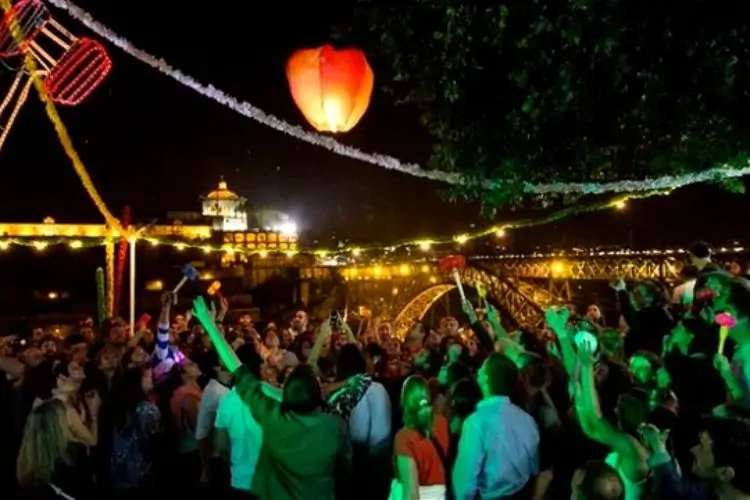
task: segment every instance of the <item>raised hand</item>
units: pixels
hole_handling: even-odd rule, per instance
[[[545,318],[547,323],[557,336],[565,336],[567,324],[571,313],[567,307],[555,308],[557,307],[550,307],[545,312]]]
[[[175,297],[174,293],[170,291],[165,291],[161,296],[161,302],[162,306],[170,306],[172,303]]]
[[[463,311],[469,319],[472,324],[478,322],[478,317],[476,311],[471,303],[468,299],[462,299],[461,304]]]
[[[578,359],[581,367],[590,367],[594,365],[595,360],[594,351],[595,347],[592,342],[584,341],[577,344],[578,352]]]
[[[638,428],[644,442],[654,453],[667,451],[666,444],[670,433],[669,429],[662,431],[652,424],[643,424]]]
[[[210,310],[203,296],[199,296],[194,299],[193,304],[192,315],[195,316],[205,327],[205,323],[214,323],[214,315],[215,313]]]
[[[610,287],[612,288],[617,292],[621,291],[625,291],[627,287],[623,279],[619,279],[615,280],[610,283]]]

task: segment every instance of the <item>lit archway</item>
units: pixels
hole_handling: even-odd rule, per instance
[[[468,267],[461,274],[462,283],[467,286],[476,288],[477,284],[484,286],[488,293],[488,298],[502,309],[505,313],[510,315],[515,323],[539,326],[543,321],[545,309],[552,305],[558,305],[565,302],[564,298],[552,295],[549,291],[528,282],[512,278],[502,278],[475,267]],[[457,287],[453,282],[446,281],[426,288],[419,293],[400,309],[393,323],[394,334],[400,338],[404,338],[413,327],[414,323],[422,320],[433,305],[442,297]]]

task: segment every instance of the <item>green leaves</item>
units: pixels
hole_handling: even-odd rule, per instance
[[[489,7],[473,7],[457,0],[403,0],[395,7],[380,7],[370,0],[360,0],[357,15],[349,28],[350,42],[367,49],[375,61],[379,81],[393,87],[396,99],[415,107],[423,114],[420,121],[435,140],[429,166],[465,173],[467,182],[455,195],[481,199],[492,208],[519,201],[523,182],[578,181],[602,181],[698,171],[735,160],[750,150],[744,112],[750,104],[748,47],[750,28],[738,5],[697,0],[682,6],[678,17],[667,4],[633,0],[569,0],[562,2],[511,0]],[[488,194],[477,187],[485,179],[506,179],[500,192]]]

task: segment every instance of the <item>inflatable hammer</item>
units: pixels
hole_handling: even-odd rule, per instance
[[[173,290],[173,293],[175,297],[175,304],[177,300],[177,294],[185,284],[189,281],[194,281],[199,278],[199,273],[194,267],[189,264],[185,264],[181,269],[183,276],[180,281]]]

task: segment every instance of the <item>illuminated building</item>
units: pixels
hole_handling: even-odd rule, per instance
[[[245,204],[247,200],[243,197],[228,189],[226,181],[221,180],[218,185],[217,188],[202,198],[202,215],[212,221],[211,225],[213,230],[219,232],[248,231],[248,218]]]

